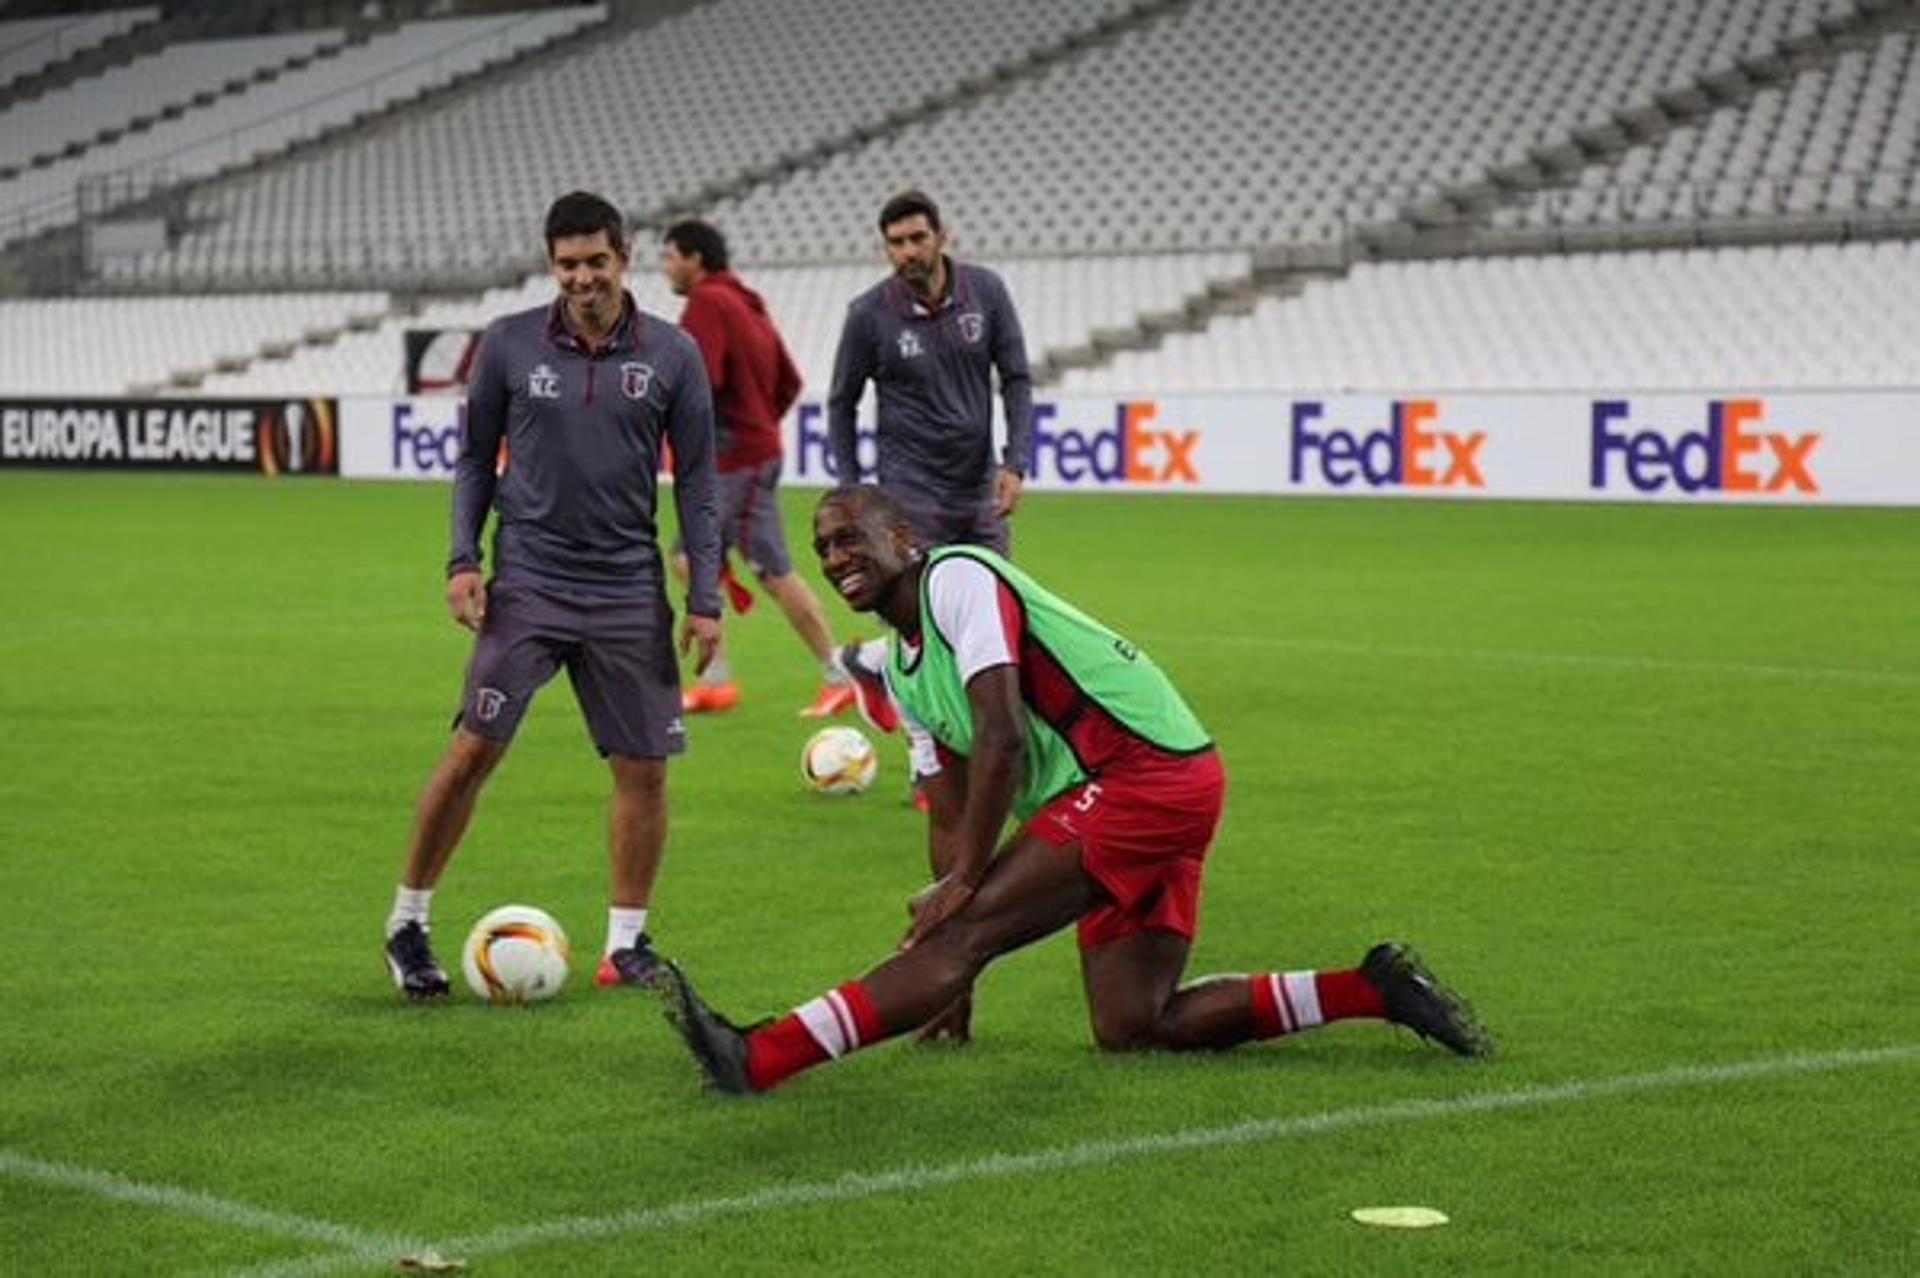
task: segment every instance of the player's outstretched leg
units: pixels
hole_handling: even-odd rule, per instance
[[[776,1019],[742,1030],[708,1007],[675,964],[667,962],[660,985],[667,1013],[714,1090],[730,1094],[767,1091],[801,1072],[910,1031],[934,1019],[967,994],[980,970],[993,958],[1055,932],[1086,912],[1099,891],[1077,861],[1031,835],[1024,835],[996,858],[970,902],[911,947],[896,953],[864,977],[841,984]]]
[[[677,964],[666,960],[656,983],[668,1020],[679,1033],[712,1090],[733,1096],[768,1091],[794,1074],[891,1037],[863,981],[850,981],[794,1009],[784,1017],[739,1027],[705,1003]]]
[[[387,923],[383,955],[398,989],[412,1001],[443,998],[451,989],[447,975],[430,947],[428,916],[433,889],[453,855],[471,819],[480,792],[509,747],[506,742],[483,739],[463,727],[456,727],[446,750],[430,776],[418,800],[404,870]]]
[[[1365,957],[1359,970],[1380,994],[1389,1021],[1412,1029],[1423,1038],[1437,1041],[1461,1056],[1480,1057],[1493,1052],[1493,1040],[1466,1000],[1439,981],[1407,943],[1389,940],[1373,947]]]

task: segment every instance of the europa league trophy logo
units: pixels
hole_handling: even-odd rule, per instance
[[[304,469],[305,458],[304,445],[305,439],[306,413],[304,405],[294,402],[286,405],[283,411],[283,421],[286,441],[285,468],[289,474]]]
[[[332,471],[334,467],[334,444],[331,400],[289,401],[261,410],[258,424],[259,462],[262,471],[269,475]]]

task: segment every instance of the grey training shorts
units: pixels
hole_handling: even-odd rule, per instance
[[[785,577],[794,571],[786,539],[777,494],[784,460],[775,458],[755,466],[717,472],[717,500],[723,560],[728,551],[738,551],[755,575],[761,579]],[[676,555],[684,554],[684,546],[677,538],[672,551]]]
[[[486,615],[469,663],[458,724],[487,741],[510,742],[535,694],[564,664],[596,748],[603,754],[659,759],[685,750],[679,675],[672,635],[674,615],[662,591],[631,601],[590,603],[567,600],[518,582],[504,586],[490,581]]]

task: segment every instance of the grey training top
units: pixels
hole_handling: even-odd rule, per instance
[[[591,601],[630,600],[662,588],[662,563],[656,528],[657,478],[663,444],[671,444],[675,500],[690,567],[689,612],[719,617],[719,546],[711,395],[703,361],[690,336],[660,316],[641,312],[628,295],[625,315],[606,346],[593,351],[571,330],[561,301],[493,320],[483,336],[468,387],[465,444],[455,469],[449,570],[480,567],[479,540],[489,509],[496,509],[494,577]]]
[[[878,481],[883,487],[945,507],[969,505],[992,493],[995,464],[992,454],[992,371],[998,369],[1008,434],[1000,463],[1025,475],[1030,467],[1033,428],[1031,382],[1021,324],[1003,282],[993,271],[946,259],[951,284],[945,300],[930,311],[896,275],[853,299],[840,337],[828,402],[828,442],[836,471],[843,484],[857,480],[855,412],[869,380],[877,387]]]

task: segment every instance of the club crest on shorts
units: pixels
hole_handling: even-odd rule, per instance
[[[963,339],[970,345],[979,343],[984,333],[984,316],[977,312],[967,312],[959,316],[958,325]]]
[[[491,687],[483,687],[477,690],[475,697],[475,713],[480,722],[490,722],[498,716],[508,700],[507,693]]]
[[[642,399],[647,393],[654,371],[649,364],[634,362],[627,362],[620,366],[622,391],[626,398],[633,400]]]

